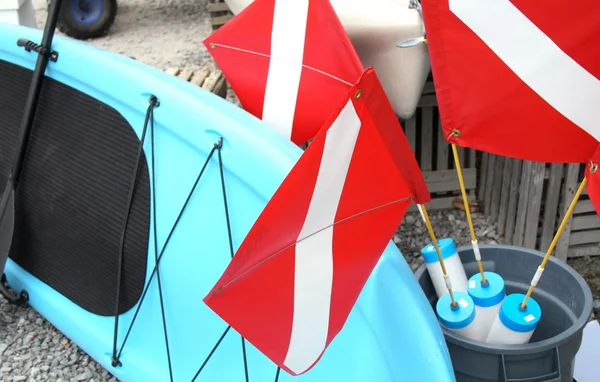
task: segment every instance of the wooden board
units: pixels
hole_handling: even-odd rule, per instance
[[[507,213],[505,231],[505,238],[506,242],[512,242],[516,220],[517,207],[518,201],[518,192],[520,180],[520,176],[522,167],[522,161],[513,158],[509,159],[513,162],[511,173],[509,197],[507,206],[502,205],[501,209],[507,208]]]
[[[405,122],[405,134],[412,150],[414,155],[416,156],[417,150],[416,138],[417,134],[417,127],[416,118],[412,118]]]
[[[421,121],[422,143],[420,153],[420,167],[423,172],[432,170],[433,168],[432,157],[433,151],[434,123],[434,107],[423,107],[421,111]]]
[[[592,230],[576,232],[573,232],[570,237],[570,245],[578,245],[585,244],[600,240],[600,229],[596,229]]]
[[[206,7],[208,13],[209,11],[211,25],[214,31],[226,23],[233,18],[233,14],[230,10],[226,3],[222,0],[208,0]]]
[[[495,165],[496,166],[495,173],[493,179],[494,186],[492,190],[491,197],[491,202],[490,215],[495,222],[498,218],[500,209],[500,200],[502,188],[502,180],[504,173],[504,157],[497,157]]]
[[[517,205],[517,210],[514,234],[513,235],[512,244],[519,246],[523,245],[527,215],[527,203],[531,181],[532,161],[524,161],[523,163],[519,188],[519,199]]]
[[[424,178],[431,193],[445,192],[450,191],[460,190],[460,186],[456,170],[440,170],[438,171],[431,171],[423,172]],[[475,188],[476,184],[476,169],[472,168],[463,169],[463,179],[465,184],[465,188],[468,190]]]
[[[201,87],[224,98],[227,96],[227,84],[224,76],[221,70],[216,67],[216,65],[210,65],[200,68],[193,68],[185,67],[187,68],[170,67],[163,69],[163,71],[193,84]]]
[[[497,231],[499,235],[504,235],[505,231],[508,212],[507,208],[501,208],[508,205],[510,195],[511,177],[512,166],[514,161],[510,158],[505,158],[504,162],[504,166],[502,170],[502,178],[501,182],[502,184],[498,209],[499,209],[498,218],[498,222]]]
[[[545,198],[544,213],[542,231],[540,242],[540,248],[544,249],[548,248],[555,234],[555,232],[558,227],[557,220],[560,219],[558,212],[558,209],[560,197],[560,188],[562,180],[564,168],[563,164],[558,163],[554,164],[551,164],[547,191]]]
[[[576,205],[573,212],[576,215],[584,213],[594,212],[595,210],[593,205],[592,204],[591,200],[587,199],[589,200],[580,200]]]
[[[580,245],[574,246],[569,247],[568,254],[568,258],[571,258],[587,256],[596,256],[600,255],[600,246],[597,244],[588,244],[584,245]]]
[[[600,220],[596,214],[588,214],[584,215],[574,215],[572,219],[571,227],[572,231],[579,231],[593,229],[600,228]],[[598,237],[595,238],[598,239]]]
[[[485,187],[487,176],[490,171],[488,171],[488,162],[490,154],[486,153],[482,153],[482,158],[480,167],[479,180],[477,195],[480,200],[484,200]]]
[[[562,191],[562,198],[560,210],[560,221],[562,221],[575,194],[579,184],[578,182],[578,178],[580,167],[578,164],[569,164],[567,167],[564,184]],[[569,244],[571,232],[571,227],[572,219],[569,219],[566,224],[560,235],[560,237],[555,250],[555,256],[564,261],[567,259],[569,251]]]
[[[542,205],[542,195],[544,182],[545,164],[538,162],[533,162],[532,169],[530,191],[527,203],[527,218],[523,242],[523,246],[530,248],[536,248],[537,236],[539,226],[541,205]]]
[[[432,196],[432,200],[426,205],[428,211],[442,210],[455,208],[454,205],[456,199],[462,199],[459,193],[460,187],[456,171],[454,170],[440,170],[438,171],[431,171],[423,172],[424,178],[428,188]],[[476,178],[477,174],[475,168],[463,169],[463,175],[466,191],[475,189],[476,185]],[[417,205],[411,205],[408,210],[410,212],[418,211]],[[469,197],[469,202],[474,202],[473,198]],[[454,195],[444,196],[448,193],[454,193]]]
[[[439,144],[445,140],[445,138],[443,135],[443,131],[441,127],[441,122],[438,122],[437,133],[438,131],[437,140],[438,143],[437,148],[437,170],[447,170],[449,167],[449,151],[451,151],[450,145],[446,144]],[[470,150],[474,153],[475,153],[475,150]]]

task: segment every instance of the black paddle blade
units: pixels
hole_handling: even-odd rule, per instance
[[[13,236],[15,216],[15,197],[14,184],[9,184],[5,190],[0,203],[0,274],[3,272],[11,247]]]

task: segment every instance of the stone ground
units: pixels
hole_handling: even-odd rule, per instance
[[[94,45],[133,57],[147,64],[161,68],[176,66],[200,67],[211,58],[201,41],[212,32],[204,8],[205,2],[201,0],[120,0],[118,17],[108,36],[87,42]],[[116,381],[111,375],[38,314],[29,308],[10,306],[0,299],[0,380],[5,381]],[[418,212],[406,215],[394,240],[411,266],[415,269],[423,262],[419,250],[430,241]],[[459,246],[470,244],[469,232],[464,212],[459,210],[452,210],[441,213],[431,213],[431,219],[438,238],[452,236]],[[600,258],[579,258],[568,262],[587,279],[594,292],[595,299],[600,299]],[[493,225],[488,224],[480,214],[473,214],[474,223],[480,243],[502,243]],[[34,0],[38,27],[43,28],[46,16],[46,0]],[[235,95],[230,91],[227,98],[236,103]]]

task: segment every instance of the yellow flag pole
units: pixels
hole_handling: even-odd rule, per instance
[[[531,282],[527,293],[521,305],[521,309],[525,309],[528,300],[531,296],[533,290],[541,277],[549,258],[555,247],[574,209],[577,202],[587,183],[587,177],[584,177],[560,225],[546,253]],[[595,168],[597,168],[597,164],[592,164]]]
[[[418,204],[419,211],[420,211],[429,233],[430,237],[435,248],[438,259],[439,260],[443,275],[447,289],[448,289],[451,300],[451,308],[457,308],[458,306],[455,300],[451,283],[448,273],[437,242],[433,228],[431,224],[429,216],[425,207],[423,204]]]
[[[470,210],[469,202],[467,198],[466,188],[464,182],[461,166],[458,154],[456,145],[453,143],[451,144],[455,163],[459,181],[461,189],[462,196],[470,232],[473,249],[474,253],[481,276],[481,285],[487,285],[489,281],[485,278],[484,269],[482,263],[479,249],[477,239],[475,233]],[[454,130],[451,135],[459,135],[458,131]]]

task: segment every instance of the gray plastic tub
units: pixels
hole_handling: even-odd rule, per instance
[[[491,344],[459,337],[450,331],[443,329],[455,372],[457,382],[486,382],[490,381],[513,382],[572,382],[575,356],[581,344],[583,330],[590,317],[592,309],[592,295],[589,287],[583,278],[571,267],[551,256],[541,279],[531,295],[542,307],[542,317],[529,343],[521,345],[505,345]],[[502,245],[480,245],[481,254],[485,270],[499,273],[505,280],[506,293],[526,293],[533,275],[543,259],[544,253],[522,247]],[[435,310],[437,295],[424,264],[414,274]],[[468,278],[478,271],[472,248],[468,247],[459,248],[458,252]]]

